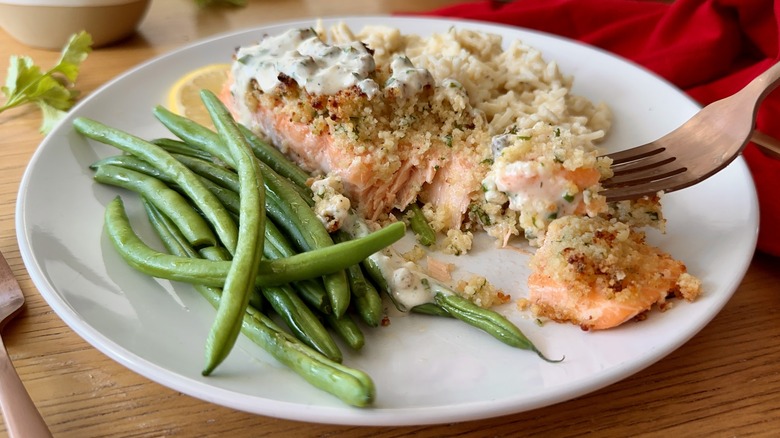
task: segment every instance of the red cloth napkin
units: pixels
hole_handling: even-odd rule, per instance
[[[516,0],[509,3],[482,1],[460,4],[428,12],[422,15],[450,16],[508,24],[555,34],[584,42],[605,49],[639,64],[667,79],[704,105],[735,92],[780,59],[778,24],[780,17],[780,1],[776,4],[771,0],[677,0],[670,4],[644,0]],[[780,190],[780,160],[768,157],[751,144],[743,151],[757,187],[760,210],[759,250],[780,257]],[[757,127],[765,133],[780,139],[780,90],[766,97],[759,111]]]

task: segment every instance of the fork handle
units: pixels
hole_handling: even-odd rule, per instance
[[[780,159],[780,141],[764,133],[757,130],[754,130],[750,140],[757,146],[767,155],[776,159]]]
[[[737,97],[738,95],[740,99],[748,99],[750,103],[745,108],[753,108],[754,117],[762,100],[776,88],[780,85],[780,62],[777,62],[761,74],[756,77],[741,90],[732,96]]]
[[[42,438],[52,437],[51,433],[14,368],[6,349],[0,337],[0,404],[7,429],[11,438],[19,437]]]

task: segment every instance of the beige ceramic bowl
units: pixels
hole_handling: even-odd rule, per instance
[[[61,49],[72,34],[84,30],[91,34],[95,47],[107,45],[120,40],[132,34],[145,15],[151,0],[0,0],[0,26],[12,37],[28,46],[56,50]]]

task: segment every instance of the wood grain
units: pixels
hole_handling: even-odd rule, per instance
[[[571,437],[589,435],[602,437],[649,436],[707,436],[720,437],[775,436],[780,429],[780,260],[756,254],[736,294],[710,325],[671,355],[626,380],[574,400],[520,414],[473,422],[415,427],[350,427],[301,423],[248,414],[200,401],[159,385],[130,371],[90,346],[63,323],[38,294],[23,265],[16,241],[14,211],[18,188],[23,172],[42,137],[39,133],[40,115],[34,107],[0,113],[0,245],[27,298],[26,309],[4,330],[3,337],[15,366],[55,437],[260,436],[272,435],[312,437],[343,436],[385,438],[413,435],[423,437],[456,436],[544,436]],[[222,9],[208,13],[199,11],[191,0],[156,0],[136,36],[117,45],[94,51],[84,65],[78,88],[88,94],[121,73],[153,57],[207,36],[273,21],[320,16],[426,10],[453,2],[444,0],[360,1],[251,0],[248,9]],[[0,30],[0,62],[4,65],[11,53],[29,55],[41,66],[55,63],[59,53],[24,47]],[[0,436],[6,431],[0,424]]]

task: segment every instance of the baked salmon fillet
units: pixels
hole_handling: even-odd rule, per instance
[[[600,217],[594,218],[568,216],[551,222],[543,244],[531,259],[532,272],[528,280],[529,294],[528,303],[535,315],[557,321],[577,324],[584,330],[597,330],[615,327],[642,315],[656,305],[663,310],[669,306],[668,298],[677,298],[693,301],[701,292],[700,280],[686,272],[686,266],[661,250],[646,243],[644,233],[635,230],[625,224]]]
[[[418,201],[422,204],[427,221],[440,233],[491,228],[502,245],[524,228],[539,239],[553,214],[597,214],[607,207],[599,193],[599,181],[607,175],[609,164],[590,147],[590,141],[604,135],[585,126],[588,117],[567,113],[565,103],[570,100],[554,65],[537,73],[550,83],[541,84],[509,83],[475,88],[472,77],[451,67],[435,76],[426,68],[414,65],[404,51],[421,52],[404,44],[421,40],[406,39],[386,30],[369,33],[367,39],[380,49],[378,54],[351,33],[329,44],[314,29],[292,29],[282,34],[266,37],[256,45],[238,48],[223,98],[240,122],[262,135],[312,175],[338,179],[353,208],[367,220],[380,221]],[[475,33],[455,32],[434,37],[430,41],[458,41],[448,49],[447,62],[494,62],[495,52],[507,56],[495,38]],[[515,170],[553,163],[555,183],[540,191],[531,187],[549,174],[522,175]],[[544,113],[518,114],[518,120],[509,118],[506,96],[516,96],[518,106],[530,110],[541,104]],[[500,68],[510,68],[529,56],[524,53],[517,53]],[[534,145],[530,153],[516,153],[525,146],[509,147],[513,141]],[[510,70],[479,72],[509,80]],[[419,61],[431,69],[433,60],[418,56]],[[496,137],[507,144],[496,150]],[[579,100],[576,108],[590,108]],[[457,251],[469,250],[468,243]],[[485,201],[489,190],[493,200]],[[497,108],[507,108],[502,114]]]
[[[359,41],[331,46],[322,41],[313,29],[294,29],[284,34],[266,37],[259,45],[239,49],[232,70],[227,99],[238,120],[253,130],[264,134],[273,144],[307,171],[340,179],[345,192],[362,216],[371,220],[380,219],[395,209],[403,210],[433,183],[435,187],[425,199],[448,217],[448,227],[459,228],[467,208],[479,192],[481,177],[488,171],[483,163],[489,156],[489,138],[484,138],[484,117],[477,116],[470,108],[453,106],[451,97],[456,90],[441,90],[427,70],[414,67],[407,57],[398,55],[388,65],[376,65],[369,49]]]

